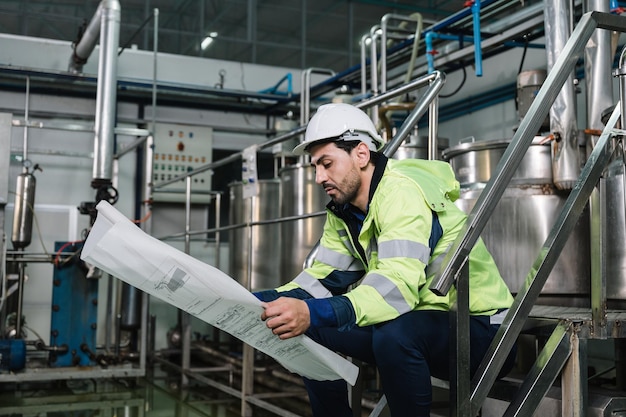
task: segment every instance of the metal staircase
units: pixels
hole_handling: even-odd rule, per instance
[[[513,395],[503,416],[532,416],[557,379],[561,375],[561,416],[588,416],[587,357],[587,339],[626,338],[625,320],[626,312],[607,310],[606,277],[602,272],[592,272],[591,309],[534,306],[542,289],[569,236],[613,155],[616,141],[620,141],[626,132],[615,128],[621,114],[625,114],[626,69],[621,61],[616,75],[620,77],[621,102],[615,108],[567,200],[530,270],[525,281],[477,372],[470,382],[469,367],[469,322],[468,307],[469,287],[467,274],[463,267],[471,250],[503,194],[514,173],[569,75],[583,54],[585,46],[596,28],[626,33],[626,17],[597,12],[590,12],[583,15],[554,65],[502,158],[495,173],[484,189],[470,214],[462,232],[452,246],[444,263],[445,269],[434,279],[430,289],[437,294],[445,296],[455,282],[458,296],[458,303],[451,313],[452,330],[456,347],[456,354],[452,359],[450,394],[450,416],[465,417],[476,416],[494,388],[498,373],[521,332],[530,329],[546,331],[547,341],[521,385],[509,389]],[[613,416],[626,416],[626,399],[616,398],[605,409]],[[384,397],[369,416],[374,417],[384,412]]]

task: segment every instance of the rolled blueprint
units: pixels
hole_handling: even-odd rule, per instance
[[[135,287],[176,307],[234,336],[258,350],[272,357],[290,371],[314,380],[332,380],[343,379],[353,386],[358,375],[358,368],[348,360],[313,341],[305,335],[283,340],[274,335],[260,318],[263,310],[260,300],[225,273],[186,254],[164,243],[145,233],[106,201],[101,201],[97,206],[98,215],[82,250],[81,259]]]

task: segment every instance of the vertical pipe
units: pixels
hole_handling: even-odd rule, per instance
[[[581,168],[578,146],[578,130],[576,118],[576,97],[573,70],[569,75],[559,94],[550,109],[550,129],[555,138],[552,145],[553,177],[555,186],[560,189],[571,189],[579,176]],[[571,16],[573,12],[571,8],[571,0],[547,0],[545,4],[544,15],[546,39],[546,48],[549,73],[564,47],[572,32]]]
[[[377,40],[381,33],[380,27],[377,25],[370,28],[370,37],[371,41],[370,48],[370,56],[371,88],[373,95],[378,95],[380,91],[378,77],[378,67],[377,44]],[[378,113],[378,105],[374,105],[371,110],[370,116],[374,124],[377,125],[379,120]],[[384,48],[384,45],[381,45],[381,48]]]
[[[22,335],[22,322],[23,300],[24,293],[25,275],[25,262],[19,260],[18,265],[18,289],[17,312],[15,330],[15,339],[21,339]],[[21,247],[18,251],[22,251]]]
[[[119,44],[119,32],[121,16],[120,2],[116,0],[102,0],[103,10],[101,20],[100,49],[99,54],[95,123],[94,163],[93,170],[93,180],[110,180],[112,167],[115,119],[116,115],[117,77],[117,51]]]
[[[241,413],[241,417],[248,417],[252,415],[252,410],[250,406],[246,401],[246,397],[253,394],[254,370],[254,349],[249,345],[245,343],[243,345],[241,394],[242,392]],[[247,271],[245,285],[246,289],[251,290],[253,268],[253,249],[255,236],[253,223],[255,218],[257,200],[258,196],[252,196],[250,199],[250,207],[248,231],[248,248]]]
[[[25,124],[23,130],[23,161],[26,161],[28,158],[28,132],[29,110],[30,83],[30,78],[28,75],[26,78],[25,105],[25,109],[24,118]],[[28,169],[26,165],[24,165],[23,170],[24,174],[28,172]]]
[[[368,34],[364,34],[361,38],[361,42],[360,47],[361,45],[361,93],[364,98],[367,91],[367,46],[366,48],[367,39],[371,39]]]
[[[306,34],[307,28],[307,4],[306,0],[301,0],[301,68],[305,68],[307,60],[306,61],[307,52],[306,43],[307,38]]]
[[[190,314],[181,310],[181,336],[182,340],[181,347],[181,366],[183,370],[181,375],[182,385],[184,387],[188,385],[189,379],[185,372],[190,369],[191,330]],[[186,180],[186,187],[185,194],[186,198],[185,203],[185,229],[184,252],[189,255],[190,253],[190,234],[191,212],[191,189],[192,177],[187,175]]]
[[[593,33],[585,48],[584,57],[585,65],[584,65],[586,85],[587,109],[587,125],[588,129],[601,130],[605,127],[601,120],[603,112],[614,106],[611,74],[613,53],[611,49],[611,31],[602,29],[596,29]],[[609,13],[609,6],[607,0],[586,0],[584,5],[585,9],[584,12],[596,11]]]
[[[428,136],[428,160],[438,160],[438,100],[440,99],[436,95],[431,102],[429,106],[429,113]]]
[[[475,72],[476,76],[481,77],[482,75],[482,52],[481,43],[480,20],[480,0],[475,0],[471,7],[473,18],[473,31],[474,45],[475,67]]]
[[[603,130],[602,115],[605,110],[613,106],[613,97],[611,73],[612,63],[611,32],[607,30],[596,29],[587,43],[584,52],[587,112],[587,128],[595,130]],[[605,246],[605,242],[603,237],[602,224],[606,219],[602,212],[601,198],[604,195],[597,187],[591,195],[589,202],[591,249],[590,259],[591,267],[591,293],[592,319],[597,337],[607,338],[607,331],[605,318],[606,310],[606,265],[603,261]],[[583,6],[584,12],[594,11],[609,12],[609,3],[605,0],[585,0]],[[593,147],[599,136],[591,136],[588,141],[589,149]],[[600,185],[605,181],[601,180]]]
[[[215,234],[215,267],[220,269],[220,250],[221,238],[219,230],[221,226],[221,197],[222,197],[221,193],[217,193],[215,199],[216,197],[216,213],[215,226],[217,230]]]

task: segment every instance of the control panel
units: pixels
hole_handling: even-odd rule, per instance
[[[212,161],[212,129],[208,127],[168,123],[158,123],[155,126],[154,141],[153,183],[157,185],[161,182],[170,180],[191,171]],[[191,203],[210,203],[210,198],[212,169],[192,176],[191,189]],[[154,190],[152,199],[156,202],[186,202],[186,180],[182,180]]]

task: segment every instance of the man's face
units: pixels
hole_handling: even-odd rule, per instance
[[[362,183],[360,175],[360,170],[356,161],[353,156],[354,150],[349,154],[344,150],[338,148],[335,144],[331,142],[311,147],[310,151],[311,159],[311,165],[315,166],[316,174],[316,183],[320,184],[335,203],[342,204],[354,202],[357,196]]]

